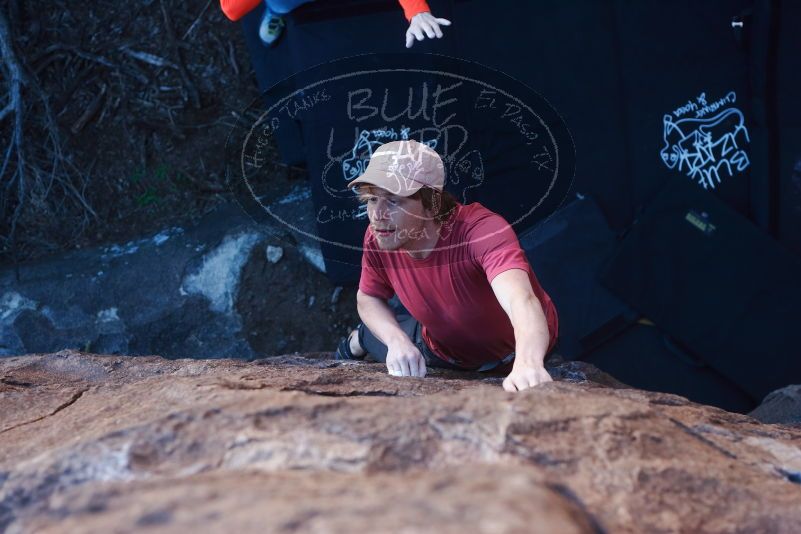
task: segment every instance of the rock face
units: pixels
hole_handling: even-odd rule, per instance
[[[239,273],[262,234],[234,210],[223,208],[205,218],[199,227],[187,231],[180,227],[169,228],[155,235],[119,245],[75,251],[22,266],[18,282],[11,267],[0,270],[0,356],[52,351],[74,348],[109,354],[151,354],[156,352],[167,357],[248,357],[254,355],[241,334],[241,320],[232,310],[238,287]]]
[[[167,360],[157,357],[128,358],[66,352],[0,359],[0,532],[125,532],[153,528],[161,531],[478,532],[798,532],[801,525],[801,428],[763,424],[749,417],[695,404],[681,397],[628,389],[582,363],[562,363],[550,369],[556,381],[524,392],[507,394],[501,387],[502,377],[432,370],[427,378],[393,378],[381,364],[324,360],[327,354],[272,358],[250,362],[231,360]]]
[[[766,423],[781,423],[801,427],[801,385],[791,385],[775,391],[766,396],[762,403],[748,415]]]
[[[346,289],[340,303],[330,303],[333,286],[310,262],[322,261],[312,254],[309,242],[283,248],[281,263],[271,262],[265,251],[275,243],[287,241],[286,233],[254,222],[238,205],[221,205],[193,226],[168,228],[158,234],[120,245],[74,251],[21,266],[19,281],[13,267],[0,267],[0,357],[74,349],[109,354],[134,355],[158,354],[168,358],[250,358],[292,351],[328,350],[358,322],[355,316],[355,288]],[[300,210],[299,200],[279,200],[274,203],[284,210]]]

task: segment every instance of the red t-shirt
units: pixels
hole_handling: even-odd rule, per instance
[[[476,202],[466,205],[458,204],[456,212],[441,229],[439,242],[425,259],[414,259],[405,251],[380,251],[369,226],[365,233],[359,289],[368,295],[387,300],[395,293],[411,315],[421,323],[423,339],[441,358],[466,368],[476,368],[485,363],[502,359],[515,350],[514,332],[510,319],[499,303],[490,285],[495,276],[509,269],[518,268],[527,271],[534,292],[541,304],[546,316],[550,337],[548,351],[554,347],[558,333],[558,316],[553,302],[540,285],[512,228],[503,217]]]

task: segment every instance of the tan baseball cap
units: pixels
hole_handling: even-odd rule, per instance
[[[362,175],[348,183],[347,188],[360,184],[371,184],[382,188],[394,194],[406,197],[410,196],[424,186],[442,190],[444,186],[444,165],[438,153],[430,147],[415,140],[402,140],[390,142],[380,146],[372,155],[365,171]]]

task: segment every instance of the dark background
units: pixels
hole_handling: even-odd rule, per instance
[[[452,20],[443,39],[416,42],[409,53],[434,53],[471,60],[506,73],[539,93],[559,111],[572,135],[576,152],[575,177],[562,210],[520,238],[538,275],[559,308],[562,330],[560,350],[566,357],[588,359],[634,386],[677,392],[696,400],[747,411],[774,387],[801,380],[798,326],[801,322],[801,171],[793,168],[801,158],[801,62],[798,55],[801,43],[793,21],[801,20],[801,1],[593,1],[483,2],[476,0],[430,1],[432,14]],[[289,76],[334,59],[372,52],[404,52],[405,19],[396,1],[321,1],[302,6],[286,17],[287,26],[280,42],[267,49],[257,36],[261,7],[241,21],[260,89],[265,90]],[[710,103],[734,90],[751,142],[744,147],[751,165],[706,191],[679,170],[670,170],[661,162],[663,116],[704,91]],[[313,169],[321,147],[310,146],[301,120],[294,129],[283,128],[277,140],[282,163]],[[358,265],[332,261],[327,267],[333,282],[354,284],[358,279]],[[686,224],[689,213],[703,217],[706,232]]]
[[[745,115],[751,140],[751,166],[743,173],[718,185],[715,194],[793,251],[801,255],[801,185],[792,180],[793,165],[801,155],[800,107],[801,81],[798,38],[791,24],[801,13],[800,2],[709,1],[705,2],[617,2],[605,1],[527,2],[431,1],[433,15],[453,21],[442,40],[416,42],[409,53],[430,52],[471,60],[502,71],[524,83],[545,97],[564,118],[575,141],[577,156],[575,191],[595,196],[612,228],[620,230],[632,221],[637,209],[650,198],[663,181],[677,175],[659,162],[662,116],[704,90],[710,102],[733,90],[737,95],[737,106]],[[255,32],[261,15],[261,7],[244,18],[242,25],[260,87],[264,90],[288,76],[333,59],[369,52],[405,52],[403,33],[407,25],[396,1],[335,1],[304,4],[288,16],[286,33],[273,48],[265,48]],[[315,154],[299,139],[278,139],[284,163],[304,163]],[[744,28],[732,28],[734,19],[743,20]]]

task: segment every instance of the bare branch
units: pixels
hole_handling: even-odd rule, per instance
[[[191,79],[181,57],[178,42],[175,36],[170,17],[164,0],[160,0],[160,5],[163,16],[166,35],[172,49],[172,52],[177,62],[179,72],[189,94],[192,104],[195,109],[200,109],[200,100],[198,91]]]
[[[7,105],[1,110],[0,111],[0,121],[1,121],[10,113],[15,110],[15,103],[10,99]],[[0,173],[0,176],[2,176],[2,173]]]
[[[9,88],[9,103],[14,109],[14,121],[13,132],[11,137],[8,155],[12,153],[16,154],[16,168],[12,177],[12,182],[16,177],[17,185],[17,204],[11,219],[11,226],[8,239],[14,245],[15,239],[16,224],[24,207],[26,198],[25,192],[26,180],[25,172],[26,168],[23,132],[23,111],[21,91],[22,81],[22,71],[13,48],[10,28],[4,12],[0,9],[0,49],[2,53],[4,69],[8,78]],[[0,177],[4,176],[6,166],[9,160],[8,156],[3,165],[3,173]]]
[[[161,67],[167,66],[178,69],[178,66],[171,62],[159,56],[145,52],[133,50],[123,46],[122,51],[129,56],[154,66]]]
[[[184,40],[192,33],[204,14],[208,9],[212,2],[212,0],[208,0],[207,2],[196,18],[186,31],[182,36],[181,39]]]

